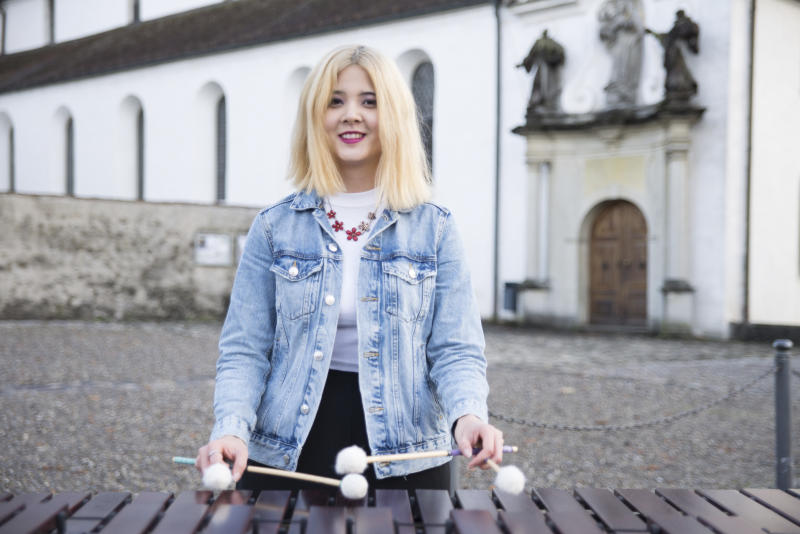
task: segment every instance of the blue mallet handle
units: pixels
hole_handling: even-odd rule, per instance
[[[503,446],[503,453],[513,453],[518,451],[518,447],[514,446]],[[458,456],[463,455],[459,449],[455,449],[450,451],[450,456]],[[472,448],[473,455],[477,455],[482,449],[476,448]]]

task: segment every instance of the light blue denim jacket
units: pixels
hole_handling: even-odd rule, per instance
[[[483,332],[461,243],[449,211],[430,202],[406,211],[386,210],[378,217],[361,254],[357,288],[357,318],[360,389],[364,414],[341,413],[342,417],[365,417],[371,454],[386,454],[451,448],[451,427],[460,416],[470,413],[488,421]],[[259,213],[250,228],[233,287],[229,310],[221,333],[214,402],[215,422],[211,439],[233,434],[248,443],[250,459],[293,471],[316,414],[326,380],[337,326],[342,278],[342,254],[336,242],[320,197],[313,193],[295,193]],[[374,465],[378,478],[403,475],[443,464],[449,457]]]

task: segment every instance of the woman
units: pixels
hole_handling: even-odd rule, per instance
[[[331,477],[337,451],[355,443],[374,455],[450,448],[451,435],[468,458],[474,445],[484,447],[468,465],[484,467],[486,458],[502,461],[502,433],[487,422],[485,363],[481,325],[459,239],[449,211],[428,201],[429,172],[418,129],[414,101],[395,64],[373,50],[359,45],[331,51],[311,73],[303,89],[293,137],[291,175],[298,191],[259,213],[251,226],[233,287],[229,311],[221,334],[214,403],[216,421],[208,444],[198,449],[197,468],[226,460],[233,462],[233,475],[240,489],[292,487],[297,483],[244,473],[247,462]],[[365,474],[373,487],[449,488],[449,457],[372,465]]]

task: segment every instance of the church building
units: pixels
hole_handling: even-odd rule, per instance
[[[357,43],[373,46],[396,61],[414,95],[434,181],[435,199],[452,210],[463,240],[483,318],[583,329],[676,333],[719,338],[792,337],[800,327],[800,0],[405,0],[0,0],[0,225],[0,318],[171,319],[218,317],[224,312],[244,234],[257,211],[292,191],[286,177],[290,136],[300,90],[312,66],[334,46]]]

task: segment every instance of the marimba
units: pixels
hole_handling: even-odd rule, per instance
[[[184,492],[177,495],[160,492],[142,492],[134,497],[128,493],[105,492],[96,494],[76,492],[54,494],[34,493],[15,495],[0,493],[0,533],[54,532],[75,533],[81,532],[178,534],[187,533],[261,533],[313,534],[324,533],[473,534],[520,533],[549,534],[652,533],[679,534],[729,534],[800,533],[800,490],[752,489],[737,490],[641,489],[606,489],[578,488],[573,491],[546,488],[533,490],[530,494],[512,495],[497,491],[457,490],[452,498],[447,492],[438,490],[375,490],[364,501],[348,501],[327,490],[265,491]]]

